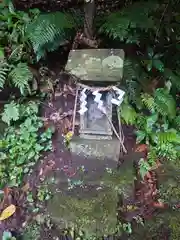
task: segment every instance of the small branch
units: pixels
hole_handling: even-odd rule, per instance
[[[124,143],[124,136],[122,128],[121,121],[118,110],[118,107],[117,109],[117,114],[119,126],[119,135],[121,140],[122,140],[124,148],[125,148]],[[120,149],[120,153],[121,155],[121,150],[125,151],[123,150],[125,149]],[[127,153],[127,150],[124,152]]]
[[[156,32],[155,41],[156,41],[161,27],[161,24],[167,9],[169,5],[169,2],[171,1],[169,1],[166,6],[162,14],[160,21],[159,27]]]
[[[109,122],[110,126],[111,124],[112,130],[113,130],[115,134],[118,139],[119,140],[124,152],[127,153],[127,151],[121,138],[118,134],[112,122],[106,113],[103,112],[107,118]]]

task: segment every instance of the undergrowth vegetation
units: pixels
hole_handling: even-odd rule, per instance
[[[5,130],[4,135],[0,143],[1,149],[0,153],[1,169],[0,174],[1,178],[0,183],[0,187],[3,188],[8,184],[8,186],[17,186],[21,185],[24,175],[32,172],[32,168],[34,165],[40,158],[43,151],[50,151],[52,148],[51,142],[52,130],[49,128],[41,134],[39,134],[43,127],[43,122],[40,117],[37,116],[38,112],[38,105],[34,102],[30,102],[26,104],[20,104],[13,102],[5,105],[3,114],[2,115],[2,120],[8,124],[8,126]]]
[[[180,33],[179,28],[180,20],[179,16],[180,2],[173,0],[167,1],[126,1],[126,5],[117,11],[101,16],[101,21],[97,18],[95,22],[97,37],[111,42],[112,48],[114,44],[127,50],[124,66],[124,76],[121,86],[126,92],[126,96],[119,110],[120,116],[125,124],[135,126],[136,144],[145,144],[148,148],[147,163],[141,162],[140,170],[143,178],[147,172],[156,166],[157,161],[161,162],[167,171],[170,166],[169,178],[161,182],[158,198],[170,205],[179,201],[180,191],[178,174],[180,154],[180,95]],[[38,103],[31,101],[21,102],[21,96],[31,96],[34,76],[30,65],[39,63],[46,58],[47,53],[55,51],[60,47],[72,43],[76,33],[83,25],[83,18],[80,10],[75,13],[71,10],[62,12],[41,13],[38,9],[31,9],[26,12],[16,10],[11,1],[1,1],[0,6],[0,87],[2,92],[8,88],[15,88],[20,94],[20,99],[9,100],[4,106],[2,114],[2,121],[7,125],[0,141],[0,188],[2,189],[6,186],[21,186],[25,174],[31,173],[33,168],[44,152],[52,149],[51,141],[52,129],[44,129],[43,121],[39,116]],[[180,235],[178,227],[179,221],[175,211],[172,217],[166,218],[161,215],[161,224],[166,223],[173,233],[173,239],[179,239]],[[39,190],[38,197],[43,201],[46,197]],[[6,233],[4,239],[11,239],[10,233]],[[159,227],[152,224],[150,232]]]

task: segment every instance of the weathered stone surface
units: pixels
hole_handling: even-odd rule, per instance
[[[107,158],[113,160],[118,161],[119,157],[120,149],[120,145],[119,140],[115,138],[111,140],[107,140],[102,138],[102,140],[98,140],[92,139],[93,140],[87,139],[82,139],[79,137],[75,137],[71,140],[70,144],[70,148],[71,152],[76,154],[78,155],[82,155],[88,157],[95,157],[98,159],[102,159]]]
[[[79,78],[83,81],[95,81],[106,82],[104,81],[113,82],[119,82],[122,78],[123,74],[124,52],[122,49],[80,49],[78,50],[71,50],[69,55],[68,62],[66,66],[66,70],[70,72],[72,74]]]
[[[115,168],[117,165],[115,161],[108,160],[86,159],[77,158],[73,160],[71,168],[73,168],[75,173],[72,177],[67,176],[67,170],[60,169],[55,175],[57,182],[55,187],[56,191],[52,200],[48,202],[48,211],[53,220],[57,223],[60,228],[67,227],[72,225],[76,228],[81,229],[86,232],[90,240],[90,236],[94,235],[99,237],[108,234],[112,234],[116,231],[117,217],[117,210],[118,194],[123,192],[128,195],[131,191],[133,182],[133,172],[131,168],[126,168],[128,174],[123,170],[123,174]]]

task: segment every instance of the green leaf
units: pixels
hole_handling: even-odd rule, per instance
[[[137,114],[133,107],[132,107],[128,104],[124,103],[121,105],[120,112],[121,110],[120,115],[120,116],[124,121],[126,124],[130,124],[131,125],[135,124],[136,118],[137,118]]]
[[[69,37],[74,35],[74,31],[76,27],[76,25],[73,18],[70,14],[61,12],[55,12],[53,13],[41,14],[32,21],[30,23],[27,27],[26,30],[26,35],[27,37],[30,41],[32,45],[34,51],[36,55],[37,61],[41,58],[45,56],[46,52],[48,51],[48,52],[56,50],[60,45],[64,45],[66,43],[67,37],[69,40]]]
[[[4,59],[4,48],[0,47],[0,59]]]
[[[155,97],[156,109],[162,116],[169,116],[167,117],[171,119],[174,118],[176,115],[176,103],[172,95],[168,93],[167,89],[159,88],[157,89],[156,90],[154,96]]]
[[[152,64],[155,68],[161,72],[165,71],[164,70],[164,65],[162,61],[158,59],[153,60],[155,59],[153,59]]]
[[[164,54],[157,53],[159,54],[155,54],[153,57],[153,59],[158,59],[164,56],[162,55]]]
[[[136,139],[137,143],[141,143],[146,137],[146,133],[143,131],[140,130],[136,131],[136,134],[137,138]]]
[[[169,143],[175,142],[173,143],[180,143],[179,137],[178,136],[176,132],[177,131],[172,130],[174,129],[169,129],[171,130],[165,132],[161,132],[157,133],[158,139],[158,140],[160,144],[166,143],[170,142]]]
[[[149,60],[147,66],[147,70],[150,71],[151,71],[152,67],[152,62],[153,64],[152,60]]]
[[[147,173],[151,168],[148,162],[143,159],[141,159],[140,162],[140,174],[143,179],[144,179],[144,178]]]
[[[147,132],[151,132],[153,128],[153,125],[157,122],[158,118],[158,114],[154,114],[152,115],[146,119],[146,128]]]
[[[142,93],[141,95],[141,99],[146,108],[153,113],[155,110],[155,102],[153,97],[147,93]]]
[[[17,121],[19,118],[19,107],[15,102],[11,102],[11,103],[5,105],[4,110],[4,112],[2,114],[2,121],[3,121],[9,125],[10,125],[10,123],[13,119],[13,121]]]
[[[0,61],[0,88],[4,88],[3,87],[5,83],[7,78],[7,74],[9,69],[9,67],[8,63],[4,60]]]
[[[148,56],[151,58],[153,58],[154,52],[152,48],[148,48]]]
[[[16,13],[15,12],[14,6],[11,0],[9,3],[8,9],[9,7],[9,12],[12,14]]]
[[[8,231],[4,231],[3,233],[2,240],[9,240],[13,237],[12,236],[11,232]]]
[[[31,71],[29,69],[27,64],[25,63],[18,63],[16,67],[15,65],[14,68],[9,74],[9,77],[12,82],[13,83],[15,87],[19,88],[22,95],[24,95],[26,89],[27,90],[30,92],[29,85],[29,81],[32,80],[33,76]]]

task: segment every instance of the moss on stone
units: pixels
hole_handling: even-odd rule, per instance
[[[95,187],[96,195],[91,196],[91,188],[89,188],[89,194],[84,195],[79,194],[80,188],[82,192],[84,187],[91,187],[89,185],[79,187],[77,186],[72,190],[55,194],[52,200],[49,202],[48,209],[51,216],[59,225],[62,228],[72,225],[78,229],[80,229],[86,233],[86,235],[90,236],[95,235],[96,237],[106,235],[110,235],[116,233],[117,223],[117,212],[118,194],[123,192],[126,196],[130,194],[132,190],[134,178],[132,169],[127,169],[127,176],[125,172],[121,175],[119,171],[107,170],[97,185],[97,180],[94,186],[92,182],[90,183],[94,189]]]

